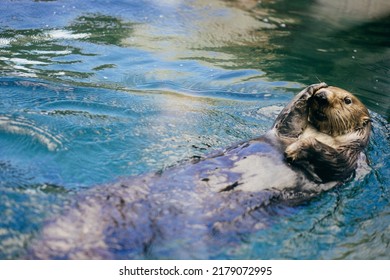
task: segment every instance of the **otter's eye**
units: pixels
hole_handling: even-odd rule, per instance
[[[345,97],[344,100],[345,104],[349,105],[350,104],[352,103],[352,99],[348,97]]]

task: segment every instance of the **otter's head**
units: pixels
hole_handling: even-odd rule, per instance
[[[370,117],[367,108],[353,95],[349,92],[340,88],[329,86],[330,87],[320,89],[312,95],[309,101],[309,122],[313,124],[319,131],[333,136],[337,136],[357,131],[361,132],[363,136],[367,136],[367,139],[370,131]]]

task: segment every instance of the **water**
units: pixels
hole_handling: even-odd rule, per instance
[[[228,236],[208,251],[214,252],[197,258],[343,259],[348,258],[388,259],[390,255],[390,205],[389,142],[390,98],[389,92],[390,50],[389,46],[390,10],[386,1],[373,1],[382,5],[380,9],[363,9],[337,6],[340,1],[214,1],[145,0],[141,1],[4,1],[0,5],[0,213],[0,259],[24,258],[31,239],[38,235],[44,221],[60,212],[64,204],[70,203],[72,195],[119,177],[158,171],[263,133],[267,130],[282,107],[304,86],[321,80],[354,92],[373,112],[373,134],[368,151],[372,171],[365,177],[323,194],[302,205],[295,206],[277,205],[261,210],[259,217],[266,215],[269,222],[265,228]],[[154,255],[141,255],[137,258],[178,258],[177,251],[157,250]]]

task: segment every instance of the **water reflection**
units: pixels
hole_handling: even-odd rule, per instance
[[[273,8],[276,14],[296,19],[295,23],[291,22],[287,27],[290,33],[283,37],[273,37],[271,41],[283,47],[275,49],[277,56],[276,60],[279,64],[272,61],[267,68],[269,69],[268,76],[278,79],[283,79],[299,81],[306,83],[318,79],[348,89],[357,95],[372,109],[383,114],[389,113],[389,96],[386,89],[389,83],[390,57],[390,51],[386,44],[390,28],[390,9],[388,1],[377,0],[379,1],[324,1],[314,2],[309,5],[303,5],[308,1],[277,1],[265,5]],[[283,75],[280,69],[284,70]]]
[[[135,88],[139,87],[201,90],[215,88],[236,92],[250,93],[257,87],[261,91],[273,91],[275,87],[296,88],[298,83],[309,84],[319,80],[346,88],[354,92],[375,111],[385,114],[389,111],[386,89],[388,84],[389,54],[387,43],[389,24],[389,11],[387,2],[378,0],[369,5],[364,0],[357,3],[346,2],[344,6],[337,1],[308,3],[304,0],[294,1],[212,1],[198,0],[190,3],[183,1],[147,1],[134,3],[131,10],[126,3],[119,3],[105,10],[100,4],[70,2],[65,5],[62,1],[43,4],[36,3],[35,9],[48,9],[41,21],[46,24],[44,28],[33,18],[29,20],[40,27],[31,29],[22,27],[20,9],[11,9],[7,16],[9,20],[0,31],[0,71],[6,75],[30,77],[70,82],[82,85],[115,88]],[[218,79],[229,74],[228,70],[252,69],[246,72],[233,72],[234,79]],[[284,81],[276,85],[270,81]],[[253,81],[252,86],[248,86],[247,80]]]
[[[229,6],[223,2],[211,2],[200,0],[189,5],[184,1],[145,2],[142,6],[144,10],[150,9],[149,4],[154,5],[148,16],[134,19],[128,10],[121,10],[121,17],[105,14],[101,12],[83,14],[73,19],[65,26],[31,29],[4,29],[0,34],[2,44],[1,55],[2,71],[6,74],[74,82],[91,86],[118,87],[131,87],[156,81],[166,81],[196,90],[208,87],[210,82],[218,81],[214,71],[223,72],[221,68],[230,69],[244,68],[255,69],[244,73],[241,77],[235,73],[238,80],[228,80],[216,85],[222,87],[251,79],[268,87],[264,77],[264,72],[254,65],[243,66],[241,62],[251,60],[248,55],[230,54],[223,48],[227,46],[261,45],[264,50],[272,50],[273,46],[268,43],[270,34],[266,31],[276,26],[254,18],[249,12]],[[58,6],[49,6],[59,18]],[[283,86],[296,87],[293,83],[284,83]],[[132,79],[137,79],[136,83],[126,83]],[[269,59],[273,58],[271,51],[268,55]],[[80,11],[76,9],[74,15]],[[109,13],[116,12],[109,9]]]

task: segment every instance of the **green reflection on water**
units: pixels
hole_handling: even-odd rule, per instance
[[[151,68],[165,68],[162,61],[194,61],[205,64],[210,68],[221,68],[230,70],[245,69],[255,69],[264,73],[261,79],[271,81],[283,81],[310,84],[319,80],[354,91],[372,109],[389,118],[390,113],[388,88],[390,63],[388,42],[390,26],[388,4],[379,15],[365,17],[357,2],[355,14],[348,13],[349,7],[341,8],[332,1],[319,3],[305,0],[289,1],[285,0],[273,1],[213,1],[210,5],[207,1],[197,0],[188,5],[184,2],[160,7],[172,10],[171,14],[162,9],[161,15],[152,16],[144,21],[134,20],[124,12],[120,17],[103,12],[95,13],[85,12],[70,20],[65,28],[35,29],[0,29],[0,68],[3,75],[19,75],[60,81],[75,82],[80,85],[111,87],[114,76],[118,76],[116,87],[123,88],[127,86],[120,81],[128,79],[128,75],[137,71],[138,63],[133,63],[128,58],[136,59],[137,54],[129,53],[125,50],[151,53],[150,61],[141,62]],[[203,79],[209,69],[204,69],[201,77],[189,78],[188,84],[196,84],[198,79]],[[168,78],[174,81],[181,69],[175,69]],[[113,61],[104,60],[109,56]]]
[[[390,100],[388,91],[390,67],[390,51],[389,47],[390,29],[390,8],[388,4],[383,9],[380,14],[375,17],[365,16],[362,10],[359,19],[349,13],[350,6],[341,7],[339,11],[331,10],[331,3],[327,9],[313,1],[297,0],[299,1],[265,1],[250,8],[250,13],[255,17],[268,23],[272,28],[254,31],[256,41],[244,45],[232,44],[218,48],[211,48],[211,50],[229,53],[235,57],[234,69],[245,67],[263,69],[268,79],[294,81],[309,84],[320,80],[352,91],[366,103],[369,108],[389,117],[390,113]]]
[[[80,17],[73,21],[67,29],[71,31],[74,34],[86,34],[85,40],[92,43],[101,44],[110,44],[120,46],[123,40],[129,37],[133,30],[133,23],[127,22],[115,17],[99,14],[87,14]]]

